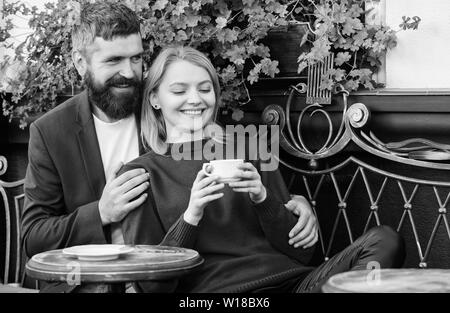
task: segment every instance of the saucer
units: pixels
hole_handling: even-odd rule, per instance
[[[71,257],[75,257],[80,260],[89,261],[104,261],[117,259],[121,255],[131,252],[135,249],[129,246],[123,245],[106,244],[102,245],[93,245],[83,245],[75,246],[63,249],[63,254]]]

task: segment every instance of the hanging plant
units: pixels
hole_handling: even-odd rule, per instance
[[[298,59],[298,73],[302,72],[309,66],[323,61],[330,53],[334,53],[334,68],[330,69],[322,78],[320,88],[331,90],[338,85],[342,85],[347,91],[354,91],[362,88],[371,89],[383,86],[376,83],[373,77],[381,69],[382,61],[388,50],[394,48],[397,44],[397,32],[410,29],[414,30],[418,28],[421,19],[416,16],[411,18],[404,16],[398,30],[391,29],[388,25],[373,24],[365,19],[371,11],[365,9],[367,3],[372,1],[341,0],[329,1],[315,1],[309,0],[297,2],[296,14],[302,17],[309,16],[308,20],[314,28],[315,37],[312,41],[306,37],[304,43],[308,42],[313,45],[310,50],[301,54]]]

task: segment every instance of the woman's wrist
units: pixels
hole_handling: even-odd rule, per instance
[[[183,217],[184,221],[194,226],[198,226],[202,218],[203,217],[197,214],[192,214],[188,208],[188,210],[187,209],[183,215]]]
[[[255,196],[256,195],[250,194],[250,198],[253,203],[258,204],[264,201],[267,197],[267,192],[265,187],[263,186],[260,194]]]

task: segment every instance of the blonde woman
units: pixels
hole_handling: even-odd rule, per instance
[[[125,242],[129,244],[160,244],[196,249],[206,261],[201,269],[181,279],[173,290],[179,292],[292,292],[317,291],[330,275],[347,270],[366,268],[369,262],[376,261],[383,267],[401,266],[404,255],[402,241],[394,231],[384,226],[372,229],[345,250],[317,268],[309,266],[314,250],[313,245],[302,249],[289,243],[289,234],[299,219],[283,206],[290,198],[279,171],[260,171],[260,162],[245,162],[241,165],[239,175],[240,181],[226,184],[219,182],[218,177],[206,175],[202,168],[203,164],[208,161],[201,153],[214,137],[206,130],[214,124],[220,96],[219,80],[213,66],[207,57],[197,50],[187,47],[174,47],[163,50],[153,63],[146,82],[142,109],[141,134],[149,152],[125,166],[124,171],[143,167],[151,174],[146,202],[128,215],[122,223]],[[174,152],[180,150],[184,158],[174,158]],[[144,292],[149,285],[141,284]],[[228,143],[223,143],[225,151]]]

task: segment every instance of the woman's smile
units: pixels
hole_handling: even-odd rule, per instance
[[[206,109],[184,109],[180,110],[180,112],[186,115],[196,117],[201,116],[205,110]]]

